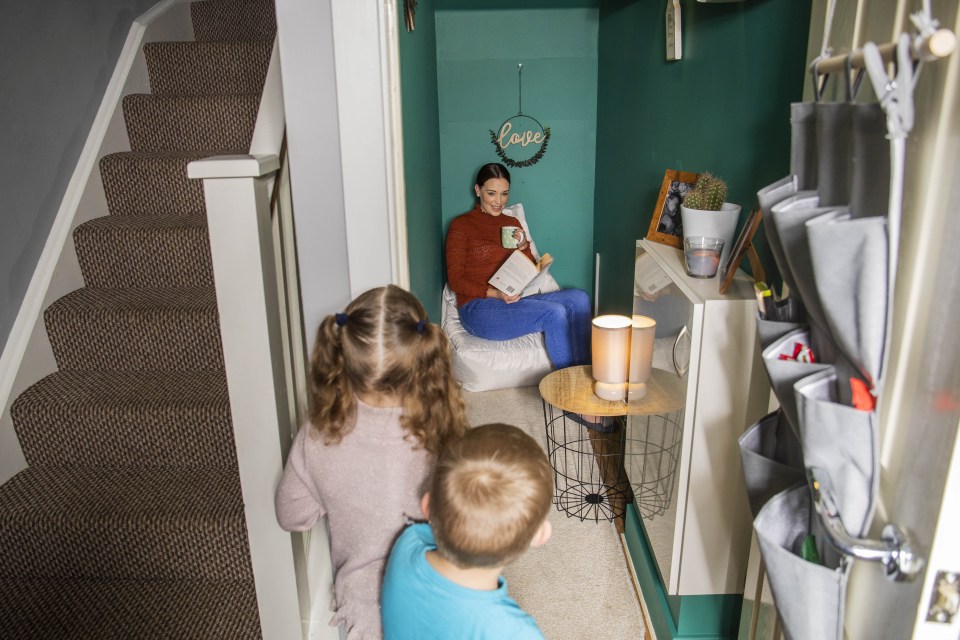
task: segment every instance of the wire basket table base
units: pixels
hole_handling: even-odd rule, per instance
[[[624,462],[634,495],[637,509],[640,515],[647,519],[662,515],[670,508],[682,444],[682,411],[644,416],[630,416],[625,448]]]
[[[669,508],[682,438],[681,412],[643,416],[614,416],[591,424],[578,415],[557,409],[544,402],[548,458],[554,471],[555,494],[554,505],[570,517],[597,522],[623,518],[627,504],[635,500],[640,513],[647,518],[662,514]]]

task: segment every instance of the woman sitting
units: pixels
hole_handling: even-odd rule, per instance
[[[515,248],[504,248],[501,238],[501,227],[521,227],[518,219],[502,213],[509,199],[510,175],[507,168],[497,162],[482,166],[476,177],[475,187],[478,203],[472,210],[455,218],[451,223],[446,238],[446,258],[448,285],[456,293],[461,323],[468,332],[480,338],[492,340],[508,340],[532,333],[542,332],[549,357],[555,369],[590,363],[590,303],[588,295],[583,290],[573,289],[531,295],[523,298],[518,295],[508,295],[489,285],[488,281],[513,251],[521,251],[533,261],[528,238],[524,238]]]

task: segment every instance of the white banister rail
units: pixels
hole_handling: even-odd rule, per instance
[[[326,523],[322,521],[310,534],[290,534],[280,529],[275,517],[274,494],[289,447],[306,410],[306,342],[303,329],[288,167],[285,160],[285,119],[278,45],[275,41],[265,81],[249,155],[213,157],[189,163],[188,177],[203,180],[221,335],[253,570],[263,638],[338,638],[338,630],[327,625],[332,594],[332,573]]]
[[[190,163],[188,177],[203,180],[222,343],[250,551],[263,638],[292,638],[304,637],[302,606],[308,606],[309,597],[298,585],[298,563],[303,561],[302,540],[291,542],[291,536],[276,523],[274,508],[274,490],[280,477],[292,430],[287,366],[284,356],[284,321],[276,271],[276,255],[270,206],[270,184],[280,165],[276,155],[214,157]]]
[[[273,154],[279,156],[285,129],[285,120],[282,79],[280,66],[278,41],[275,39],[262,93],[250,149],[250,154]]]
[[[189,164],[188,177],[203,179],[221,335],[247,529],[263,638],[302,638],[296,572],[289,534],[279,528],[274,513],[274,491],[282,471],[285,435],[290,432],[286,379],[284,368],[281,321],[269,203],[269,178],[280,168],[277,155],[209,158]]]
[[[306,368],[293,245],[287,173],[276,155],[218,156],[189,163],[189,178],[203,179],[221,335],[250,551],[264,638],[323,637],[337,638],[337,630],[325,624],[332,593],[332,573],[325,521],[307,535],[289,534],[278,526],[274,510],[274,491],[282,471],[285,456],[305,410]],[[271,211],[272,185],[279,184],[275,210]]]

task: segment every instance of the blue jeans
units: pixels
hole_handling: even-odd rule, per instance
[[[590,364],[591,316],[589,295],[578,289],[568,289],[549,293],[532,295],[510,304],[495,298],[485,298],[473,300],[459,308],[461,323],[470,334],[488,340],[508,340],[532,333],[543,332],[547,352],[555,369],[559,369],[580,364]]]

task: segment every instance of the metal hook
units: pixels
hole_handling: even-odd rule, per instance
[[[854,98],[853,89],[851,85],[852,67],[851,58],[849,54],[845,57],[844,64],[844,78],[845,96],[847,102],[853,102]]]
[[[847,102],[854,102],[861,86],[865,71],[863,67],[858,68],[856,74],[854,75],[852,63],[852,54],[847,54],[844,60],[845,88]]]
[[[523,115],[522,110],[522,72],[523,64],[518,62],[518,116]]]
[[[819,67],[820,58],[818,56],[810,65],[810,69],[812,76],[812,82],[815,102],[820,102],[823,90],[829,77],[829,73],[824,75],[822,81],[820,80]]]

